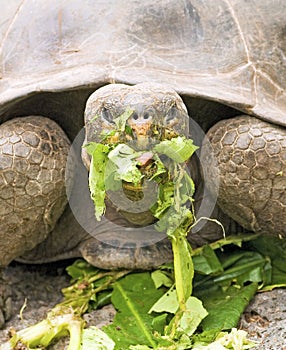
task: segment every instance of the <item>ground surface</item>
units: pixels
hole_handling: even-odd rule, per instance
[[[5,273],[6,282],[10,284],[13,288],[14,299],[13,304],[13,317],[7,324],[5,329],[0,331],[0,344],[4,343],[8,338],[10,328],[20,329],[39,321],[45,317],[47,311],[61,300],[61,295],[60,290],[69,284],[69,279],[65,272],[66,263],[37,266],[22,265],[16,263],[9,266]],[[258,294],[248,307],[241,321],[241,327],[249,332],[251,338],[258,341],[257,349],[262,350],[286,350],[286,289],[280,289],[270,292]],[[89,325],[100,325],[110,322],[114,314],[114,310],[109,306],[85,316]],[[62,342],[50,347],[49,350],[65,350],[65,342]],[[24,303],[26,297],[27,305],[23,313],[22,321],[19,316],[19,311]]]

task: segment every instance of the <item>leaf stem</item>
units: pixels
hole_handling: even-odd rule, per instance
[[[182,239],[176,236],[171,238],[172,247],[174,259],[174,269],[175,279],[176,289],[178,300],[180,310],[183,311],[186,309],[186,304],[185,306],[186,301],[184,289],[184,282],[182,265],[181,258],[180,249],[178,243],[178,239]]]

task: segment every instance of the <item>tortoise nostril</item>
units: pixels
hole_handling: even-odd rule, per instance
[[[134,113],[132,117],[134,121],[135,120],[138,120],[138,114]]]
[[[147,120],[150,118],[150,115],[147,113],[145,113],[143,117],[146,121]]]

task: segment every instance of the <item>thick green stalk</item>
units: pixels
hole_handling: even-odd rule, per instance
[[[179,229],[177,229],[174,234],[174,237],[171,238],[173,252],[174,258],[174,266],[175,282],[177,294],[180,310],[183,311],[186,309],[186,303],[187,299],[191,296],[192,292],[192,282],[194,274],[194,268],[192,260],[191,252],[189,244],[186,237],[181,234]]]

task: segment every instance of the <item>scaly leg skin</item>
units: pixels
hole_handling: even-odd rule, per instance
[[[224,212],[245,228],[254,232],[282,237],[286,237],[285,219],[286,215],[286,132],[285,128],[248,116],[242,116],[232,119],[222,120],[209,130],[208,137],[217,161],[217,165],[208,159],[209,150],[204,149],[204,157],[208,166],[209,176],[207,185],[211,191],[214,186],[213,179],[220,177],[218,203]]]
[[[59,126],[50,119],[36,116],[16,118],[0,125],[0,268],[4,268],[14,259],[31,249],[44,240],[54,227],[67,202],[65,191],[65,165],[70,145],[69,141]],[[1,323],[9,314],[7,307],[9,298],[6,297],[6,284],[0,282],[0,309],[7,310],[0,315]]]

